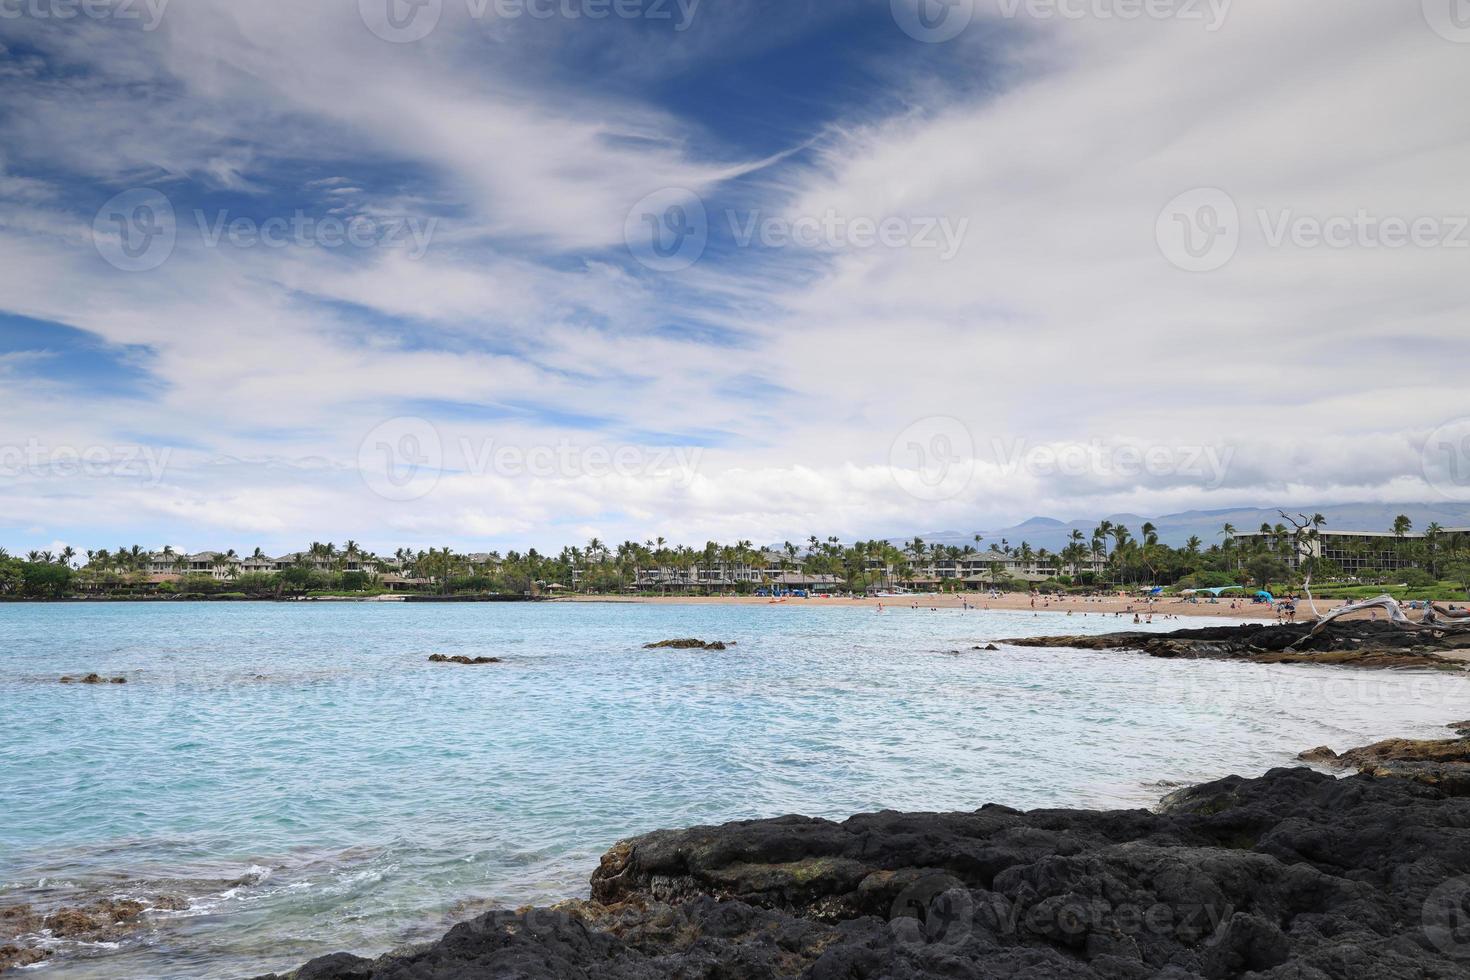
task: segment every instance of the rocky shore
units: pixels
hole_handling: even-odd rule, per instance
[[[154,897],[147,902],[130,899],[101,899],[84,906],[62,906],[44,915],[26,904],[0,907],[0,973],[41,963],[51,957],[52,949],[35,941],[40,936],[86,943],[114,943],[147,926],[147,913],[160,910],[178,910],[186,907],[188,903],[178,896],[163,895]]]
[[[1156,657],[1242,660],[1256,663],[1337,665],[1370,668],[1421,668],[1464,670],[1470,660],[1470,631],[1428,628],[1407,629],[1387,621],[1340,620],[1329,623],[1314,637],[1312,624],[1257,624],[1181,629],[1164,634],[1133,631],[1101,635],[1036,637],[1002,641],[1016,647],[1060,647],[1095,650],[1138,650]]]
[[[1301,768],[1275,770],[1254,780],[1234,777],[1179,791],[1156,811],[1023,811],[992,805],[966,813],[875,813],[838,822],[792,817],[654,833],[615,845],[592,876],[591,899],[550,908],[491,913],[458,925],[438,942],[370,960],[340,953],[317,960],[290,975],[297,980],[441,980],[478,978],[754,980],[781,977],[839,980],[936,977],[1030,980],[1464,980],[1470,972],[1470,801],[1451,786],[1361,775],[1340,779]]]
[[[1447,726],[1458,732],[1459,738],[1436,740],[1390,739],[1367,746],[1350,749],[1340,754],[1327,746],[1320,746],[1302,753],[1297,757],[1303,761],[1333,769],[1350,770],[1380,778],[1403,778],[1440,789],[1450,795],[1470,797],[1470,720]]]

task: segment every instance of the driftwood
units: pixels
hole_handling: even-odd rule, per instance
[[[1316,524],[1320,522],[1320,514],[1314,524],[1314,519],[1302,514],[1297,515],[1300,519],[1294,518],[1283,510],[1278,510],[1279,514],[1294,527],[1293,540],[1293,548],[1296,555],[1300,558],[1303,540],[1316,540],[1318,534]],[[1317,608],[1311,590],[1313,572],[1310,563],[1305,563],[1307,568],[1303,583],[1303,588],[1313,615],[1321,619],[1321,614]]]
[[[1406,630],[1417,630],[1431,628],[1441,633],[1470,632],[1470,613],[1461,612],[1430,604],[1419,622],[1415,622],[1396,599],[1386,594],[1375,598],[1345,605],[1324,616],[1319,614],[1315,627],[1304,637],[1291,645],[1288,650],[1294,651],[1298,645],[1320,635],[1330,622],[1351,613],[1367,609],[1384,609],[1394,626]]]

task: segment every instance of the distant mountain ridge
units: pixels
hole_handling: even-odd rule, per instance
[[[1192,511],[1153,517],[1127,513],[1066,521],[1040,515],[1013,526],[970,532],[943,530],[917,534],[927,543],[962,546],[973,545],[976,532],[982,535],[981,549],[1006,541],[1014,547],[1025,541],[1037,549],[1057,550],[1066,546],[1075,528],[1089,541],[1093,530],[1103,519],[1127,526],[1136,538],[1143,523],[1154,523],[1162,543],[1177,547],[1185,545],[1191,536],[1198,536],[1206,547],[1221,540],[1220,529],[1227,522],[1241,532],[1257,531],[1262,523],[1283,523],[1279,509],[1289,513],[1322,514],[1327,520],[1325,530],[1389,530],[1395,517],[1403,513],[1411,518],[1417,531],[1434,521],[1445,527],[1470,527],[1470,503],[1443,502],[1439,503],[1363,504],[1320,505],[1309,507],[1255,508],[1242,507]],[[898,545],[910,539],[888,539]]]

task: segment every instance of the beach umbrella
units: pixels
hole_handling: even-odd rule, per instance
[[[1257,591],[1256,596],[1259,597],[1264,598],[1269,601],[1274,601],[1274,596],[1268,591],[1260,590],[1262,591]]]

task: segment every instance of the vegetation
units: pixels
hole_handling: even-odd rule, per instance
[[[1244,536],[1227,523],[1209,546],[1194,536],[1180,548],[1161,544],[1156,526],[1146,522],[1137,530],[1104,520],[1088,535],[1074,529],[1065,547],[1055,552],[1005,540],[985,545],[979,534],[966,546],[930,544],[917,537],[900,545],[878,539],[844,544],[838,538],[810,536],[804,543],[785,542],[773,557],[747,541],[692,548],[656,539],[609,546],[598,538],[548,557],[534,550],[467,555],[445,548],[423,550],[399,549],[391,556],[376,556],[356,544],[314,543],[279,572],[241,572],[235,551],[222,553],[212,574],[190,572],[186,557],[167,547],[154,554],[139,546],[88,552],[84,564],[70,547],[57,554],[30,552],[23,560],[0,549],[0,597],[46,599],[73,595],[275,599],[314,595],[371,595],[391,588],[450,596],[468,594],[535,595],[564,590],[592,593],[620,593],[667,589],[671,580],[694,590],[748,592],[768,583],[771,574],[798,573],[836,578],[848,591],[905,586],[954,590],[979,586],[1004,590],[1080,591],[1140,587],[1293,589],[1310,573],[1316,595],[1346,598],[1397,590],[1409,598],[1442,598],[1470,590],[1470,538],[1429,525],[1422,536],[1410,537],[1414,525],[1405,515],[1394,521],[1390,535],[1365,542],[1350,574],[1334,561],[1311,557],[1295,563],[1325,531],[1322,515],[1283,516],[1285,523],[1263,524],[1257,534]],[[959,579],[960,564],[988,569],[980,583]],[[1371,567],[1384,554],[1391,564],[1414,566],[1391,571]],[[161,562],[173,572],[164,582],[148,573]],[[1017,564],[1035,573],[1025,578],[1010,577]],[[662,569],[659,585],[639,573]],[[266,558],[258,547],[243,563]],[[725,575],[727,569],[747,569],[742,575]]]

